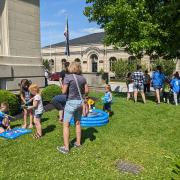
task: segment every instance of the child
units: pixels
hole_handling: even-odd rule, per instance
[[[144,87],[144,93],[148,92],[149,94],[150,90],[151,78],[149,74],[148,75],[148,70],[146,70],[144,76],[145,76]]]
[[[171,84],[172,91],[173,91],[174,100],[176,107],[178,104],[178,100],[180,89],[180,81],[179,74],[177,71],[174,75],[174,78],[172,79],[170,84]]]
[[[133,82],[131,78],[131,73],[128,73],[126,81],[127,89],[128,90],[127,93],[127,102],[131,97],[132,95],[133,97],[133,91],[134,93],[133,86]]]
[[[89,112],[92,112],[92,109],[95,109],[95,101],[92,99],[87,95],[86,94],[85,98],[87,102],[89,108]]]
[[[112,96],[111,89],[110,85],[106,85],[105,89],[106,93],[105,91],[105,96],[103,98],[104,105],[103,106],[103,111],[107,111],[109,114],[110,116],[112,113],[111,108],[112,100]]]
[[[40,94],[40,90],[38,86],[36,84],[32,84],[31,86],[30,84],[29,90],[32,95],[34,95],[33,100],[33,105],[28,107],[27,109],[30,110],[34,110],[34,122],[36,129],[36,133],[34,134],[34,138],[38,139],[39,138],[42,136],[41,118],[42,115],[44,110],[43,105],[42,99]]]
[[[82,115],[85,117],[87,117],[89,113],[89,107],[87,98],[84,98],[84,101],[82,109]]]
[[[33,128],[33,112],[32,110],[28,110],[25,108],[23,107],[25,106],[31,106],[32,104],[32,97],[33,97],[31,93],[29,91],[29,89],[28,89],[31,84],[31,82],[30,81],[26,79],[22,79],[20,85],[20,94],[21,100],[24,105],[22,106],[23,108],[24,114],[24,123],[22,127],[25,128],[27,128],[27,117],[29,112],[30,120],[29,128]]]
[[[166,78],[165,82],[163,86],[163,98],[164,104],[166,101],[169,105],[170,90],[171,90],[169,80]]]
[[[2,133],[7,130],[8,130],[12,129],[10,127],[10,122],[9,118],[7,114],[9,110],[9,105],[7,103],[3,102],[2,104],[1,102],[0,113],[0,133]]]

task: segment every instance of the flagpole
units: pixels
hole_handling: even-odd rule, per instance
[[[68,16],[66,16],[66,25],[64,34],[66,38],[66,49],[65,54],[66,52],[66,58],[68,62],[68,56],[70,56],[69,43],[69,31],[68,20]]]

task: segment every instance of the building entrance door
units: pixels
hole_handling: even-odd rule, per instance
[[[94,54],[92,55],[91,56],[92,68],[92,72],[97,72],[98,70],[98,58],[96,54]]]

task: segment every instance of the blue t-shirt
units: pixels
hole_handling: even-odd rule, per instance
[[[107,103],[111,103],[112,101],[112,93],[110,92],[106,92],[104,97],[103,98],[104,102]]]
[[[2,125],[2,122],[5,117],[5,114],[0,111],[0,125]]]
[[[160,71],[155,71],[152,76],[152,80],[153,86],[158,86],[162,87],[164,83],[165,79],[165,77],[164,73],[158,72]]]
[[[180,92],[180,80],[177,78],[173,78],[175,79],[172,79],[170,84],[171,84],[173,92],[178,93]]]

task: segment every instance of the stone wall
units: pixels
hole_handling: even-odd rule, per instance
[[[0,3],[0,34],[1,39],[0,54],[0,88],[11,90],[18,89],[18,83],[22,80],[20,79],[26,78],[30,79],[35,83],[37,83],[40,87],[44,87],[44,72],[42,64],[40,46],[40,21],[39,0],[1,0]]]

